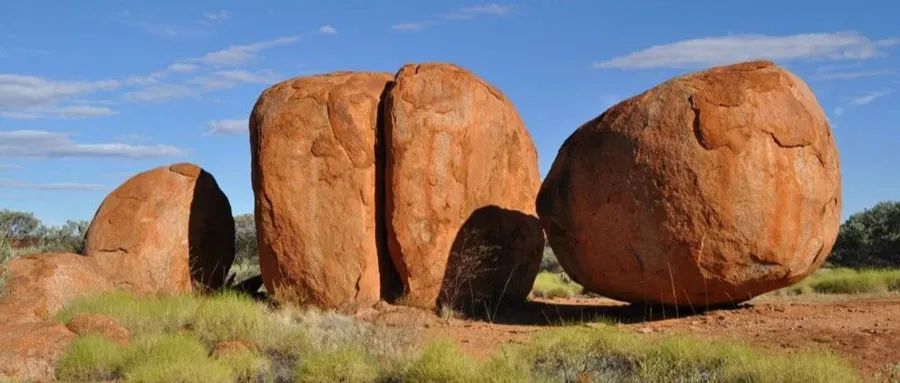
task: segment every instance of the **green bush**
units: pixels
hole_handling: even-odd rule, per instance
[[[900,201],[880,202],[873,207],[852,215],[842,224],[835,244],[828,262],[837,266],[857,268],[895,268],[900,267]]]

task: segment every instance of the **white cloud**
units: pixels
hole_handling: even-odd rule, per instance
[[[866,105],[871,103],[877,99],[892,93],[892,90],[880,90],[878,91],[872,91],[868,92],[862,96],[856,97],[850,100],[851,103],[857,105]]]
[[[665,67],[679,68],[730,63],[755,59],[764,59],[784,61],[806,59],[841,60],[863,60],[883,55],[883,48],[899,44],[899,39],[872,40],[854,30],[845,32],[801,34],[785,36],[747,35],[738,35],[692,39],[656,46],[604,61],[594,63],[592,67],[599,68],[636,69]]]
[[[194,95],[194,92],[188,87],[183,85],[169,84],[162,84],[158,85],[151,85],[136,91],[129,92],[125,94],[125,97],[133,101],[146,102],[159,102],[174,99],[189,97]]]
[[[207,127],[209,128],[207,134],[226,135],[235,135],[248,133],[248,127],[249,123],[247,119],[224,119],[220,120],[213,120],[208,122]]]
[[[10,170],[21,169],[21,166],[17,165],[9,164],[0,164],[0,171],[6,171]]]
[[[192,84],[199,85],[205,89],[222,89],[231,88],[240,84],[244,83],[263,84],[268,85],[277,82],[281,79],[280,75],[270,70],[265,70],[253,72],[244,70],[226,70],[224,71],[216,71],[207,76],[197,77],[188,82]]]
[[[180,148],[168,145],[133,145],[121,143],[105,143],[85,144],[74,142],[68,134],[36,130],[18,130],[14,131],[0,131],[0,156],[15,157],[117,157],[138,158],[176,156],[184,155],[185,151]]]
[[[418,31],[422,30],[426,27],[426,23],[402,23],[400,24],[395,24],[391,26],[391,30],[402,31]]]
[[[111,80],[89,81],[56,81],[34,76],[11,74],[0,74],[0,110],[19,109],[53,104],[57,102],[71,97],[103,91],[115,90],[122,85],[119,81]]]
[[[516,7],[512,5],[493,4],[486,4],[478,5],[462,8],[456,11],[443,15],[442,17],[449,20],[468,20],[482,15],[495,16],[505,16],[511,13]]]
[[[225,49],[208,53],[196,61],[209,65],[220,66],[233,66],[242,64],[258,57],[255,53],[271,48],[295,43],[300,40],[300,36],[288,36],[245,45],[233,45]]]
[[[323,25],[318,29],[319,33],[324,34],[336,34],[338,33],[337,29],[330,25]]]
[[[104,189],[105,185],[80,183],[50,183],[38,184],[18,181],[7,179],[0,179],[0,188],[36,190],[63,190],[88,191]]]
[[[167,67],[168,71],[176,73],[183,73],[192,72],[198,69],[200,67],[196,64],[182,63],[174,63]]]
[[[216,23],[223,22],[231,17],[231,12],[224,10],[218,10],[220,11],[204,12],[203,16],[206,21]]]
[[[842,116],[844,112],[844,108],[842,107],[837,107],[833,109],[833,114],[837,116]]]

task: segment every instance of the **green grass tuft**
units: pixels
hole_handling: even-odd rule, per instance
[[[541,271],[536,278],[532,290],[532,295],[543,298],[565,298],[575,296],[581,294],[583,288],[578,284],[569,280],[564,274]]]
[[[476,381],[477,363],[467,356],[461,353],[451,341],[443,340],[426,345],[419,356],[410,363],[405,374],[405,380],[413,382],[436,382],[459,383]]]
[[[295,373],[295,382],[302,383],[311,383],[320,382],[324,383],[335,382],[374,382],[380,380],[380,372],[375,359],[359,347],[346,347],[340,349],[313,354],[298,363]]]
[[[94,381],[111,380],[119,374],[123,368],[128,356],[124,349],[117,344],[98,336],[90,335],[77,338],[56,365],[56,377],[62,381]]]

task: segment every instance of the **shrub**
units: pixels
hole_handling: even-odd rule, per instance
[[[553,250],[549,246],[545,246],[543,250],[543,254],[539,270],[544,272],[557,273],[563,273],[564,271],[559,263],[557,258]]]

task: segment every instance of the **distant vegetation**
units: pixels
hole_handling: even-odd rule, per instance
[[[121,293],[84,299],[69,306],[57,318],[61,323],[81,314],[97,313],[111,316],[135,334],[135,338],[125,346],[91,335],[80,335],[55,367],[58,379],[65,381],[207,382],[212,381],[383,382],[572,382],[576,381],[659,382],[717,381],[722,382],[858,382],[858,377],[848,362],[825,352],[811,351],[788,353],[758,349],[732,343],[703,341],[689,336],[643,335],[609,325],[563,327],[540,332],[525,344],[507,345],[488,360],[476,360],[463,353],[451,341],[422,342],[410,329],[381,327],[336,314],[285,307],[276,310],[243,296],[229,293],[211,296],[136,297]],[[218,342],[240,340],[247,346],[230,352],[215,352]]]
[[[900,268],[900,202],[895,201],[877,203],[874,207],[852,215],[841,226],[837,240],[828,262],[837,266],[855,268]]]
[[[894,292],[900,293],[900,269],[878,269],[858,270],[843,268],[823,269],[794,285],[778,291],[778,295],[795,295],[812,293],[827,294],[874,294]]]
[[[0,210],[0,263],[20,255],[39,252],[71,252],[78,253],[83,250],[83,239],[89,225],[89,221],[68,221],[62,226],[46,226],[31,213],[5,210]]]

